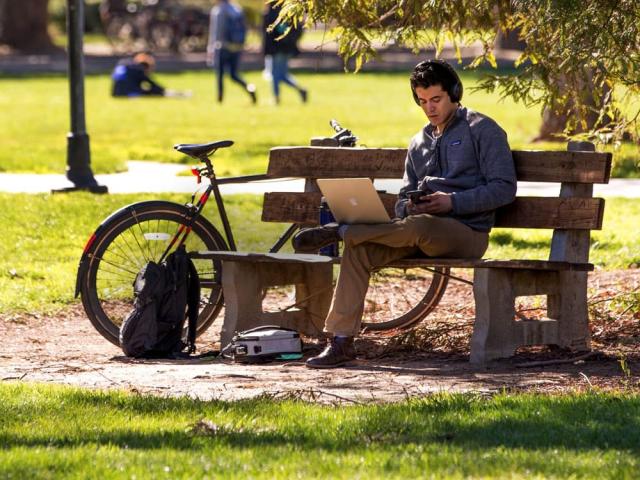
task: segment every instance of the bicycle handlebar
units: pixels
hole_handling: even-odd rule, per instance
[[[334,131],[338,133],[344,129],[338,122],[336,119],[331,119],[329,123],[330,123],[330,125],[334,130]]]
[[[337,141],[337,142],[340,147],[355,147],[358,139],[357,137],[353,135],[351,131],[342,127],[337,120],[331,119],[329,123],[332,128],[337,132],[332,138]]]

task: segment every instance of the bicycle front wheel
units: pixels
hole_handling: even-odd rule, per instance
[[[114,214],[100,226],[88,252],[89,262],[88,268],[79,280],[83,306],[91,322],[98,332],[115,345],[119,345],[119,327],[133,307],[133,282],[139,270],[149,261],[158,262],[179,228],[187,222],[188,211],[185,206],[169,202],[155,201],[131,205]],[[196,334],[200,335],[213,323],[223,304],[221,281],[221,265],[219,261],[193,259],[201,282],[201,302]],[[185,242],[186,251],[215,250],[228,250],[227,245],[215,227],[203,217],[197,217]]]

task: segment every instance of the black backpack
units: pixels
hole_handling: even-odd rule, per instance
[[[195,338],[200,296],[200,285],[196,269],[182,245],[161,263],[149,262],[138,273],[133,285],[135,297],[134,308],[121,325],[119,337],[121,347],[126,356],[141,358],[175,358],[186,355],[181,354],[186,346],[188,354],[195,352]],[[188,316],[187,343],[183,341],[184,324]]]

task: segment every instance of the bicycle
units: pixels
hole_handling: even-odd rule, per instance
[[[218,250],[238,250],[218,185],[268,179],[266,174],[217,179],[211,158],[218,149],[232,147],[233,141],[225,140],[201,144],[177,144],[174,149],[205,164],[191,169],[199,184],[203,178],[209,180],[206,188],[196,200],[198,190],[192,195],[191,202],[181,204],[160,200],[145,201],[127,205],[107,217],[90,237],[84,248],[77,272],[75,296],[81,295],[83,307],[89,319],[98,332],[117,346],[120,325],[133,306],[133,281],[140,268],[149,261],[161,262],[169,253],[184,243],[187,251]],[[419,267],[403,269],[381,267],[373,272],[365,304],[365,312],[362,325],[364,331],[383,331],[408,328],[420,322],[436,307],[446,288],[448,281],[448,268],[429,268]],[[202,287],[201,305],[196,334],[200,335],[210,327],[223,306],[223,295],[221,283],[221,261],[194,259]],[[331,124],[337,133],[332,137],[337,146],[348,147],[355,146],[357,138],[333,120]],[[203,216],[202,211],[213,193],[224,233],[224,237],[212,223]],[[270,252],[278,252],[301,225],[292,224],[271,247]]]
[[[150,50],[156,52],[178,52],[187,53],[193,51],[204,51],[206,47],[209,16],[207,12],[196,6],[185,6],[174,0],[145,0],[141,1],[123,0],[102,0],[100,7],[100,15],[105,35],[115,49],[123,51],[135,51]]]

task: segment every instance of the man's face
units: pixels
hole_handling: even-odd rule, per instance
[[[443,89],[441,85],[434,85],[424,88],[419,86],[414,89],[419,101],[419,104],[428,118],[430,123],[441,131],[444,127],[451,116],[457,108],[458,104],[452,102],[447,92]]]

